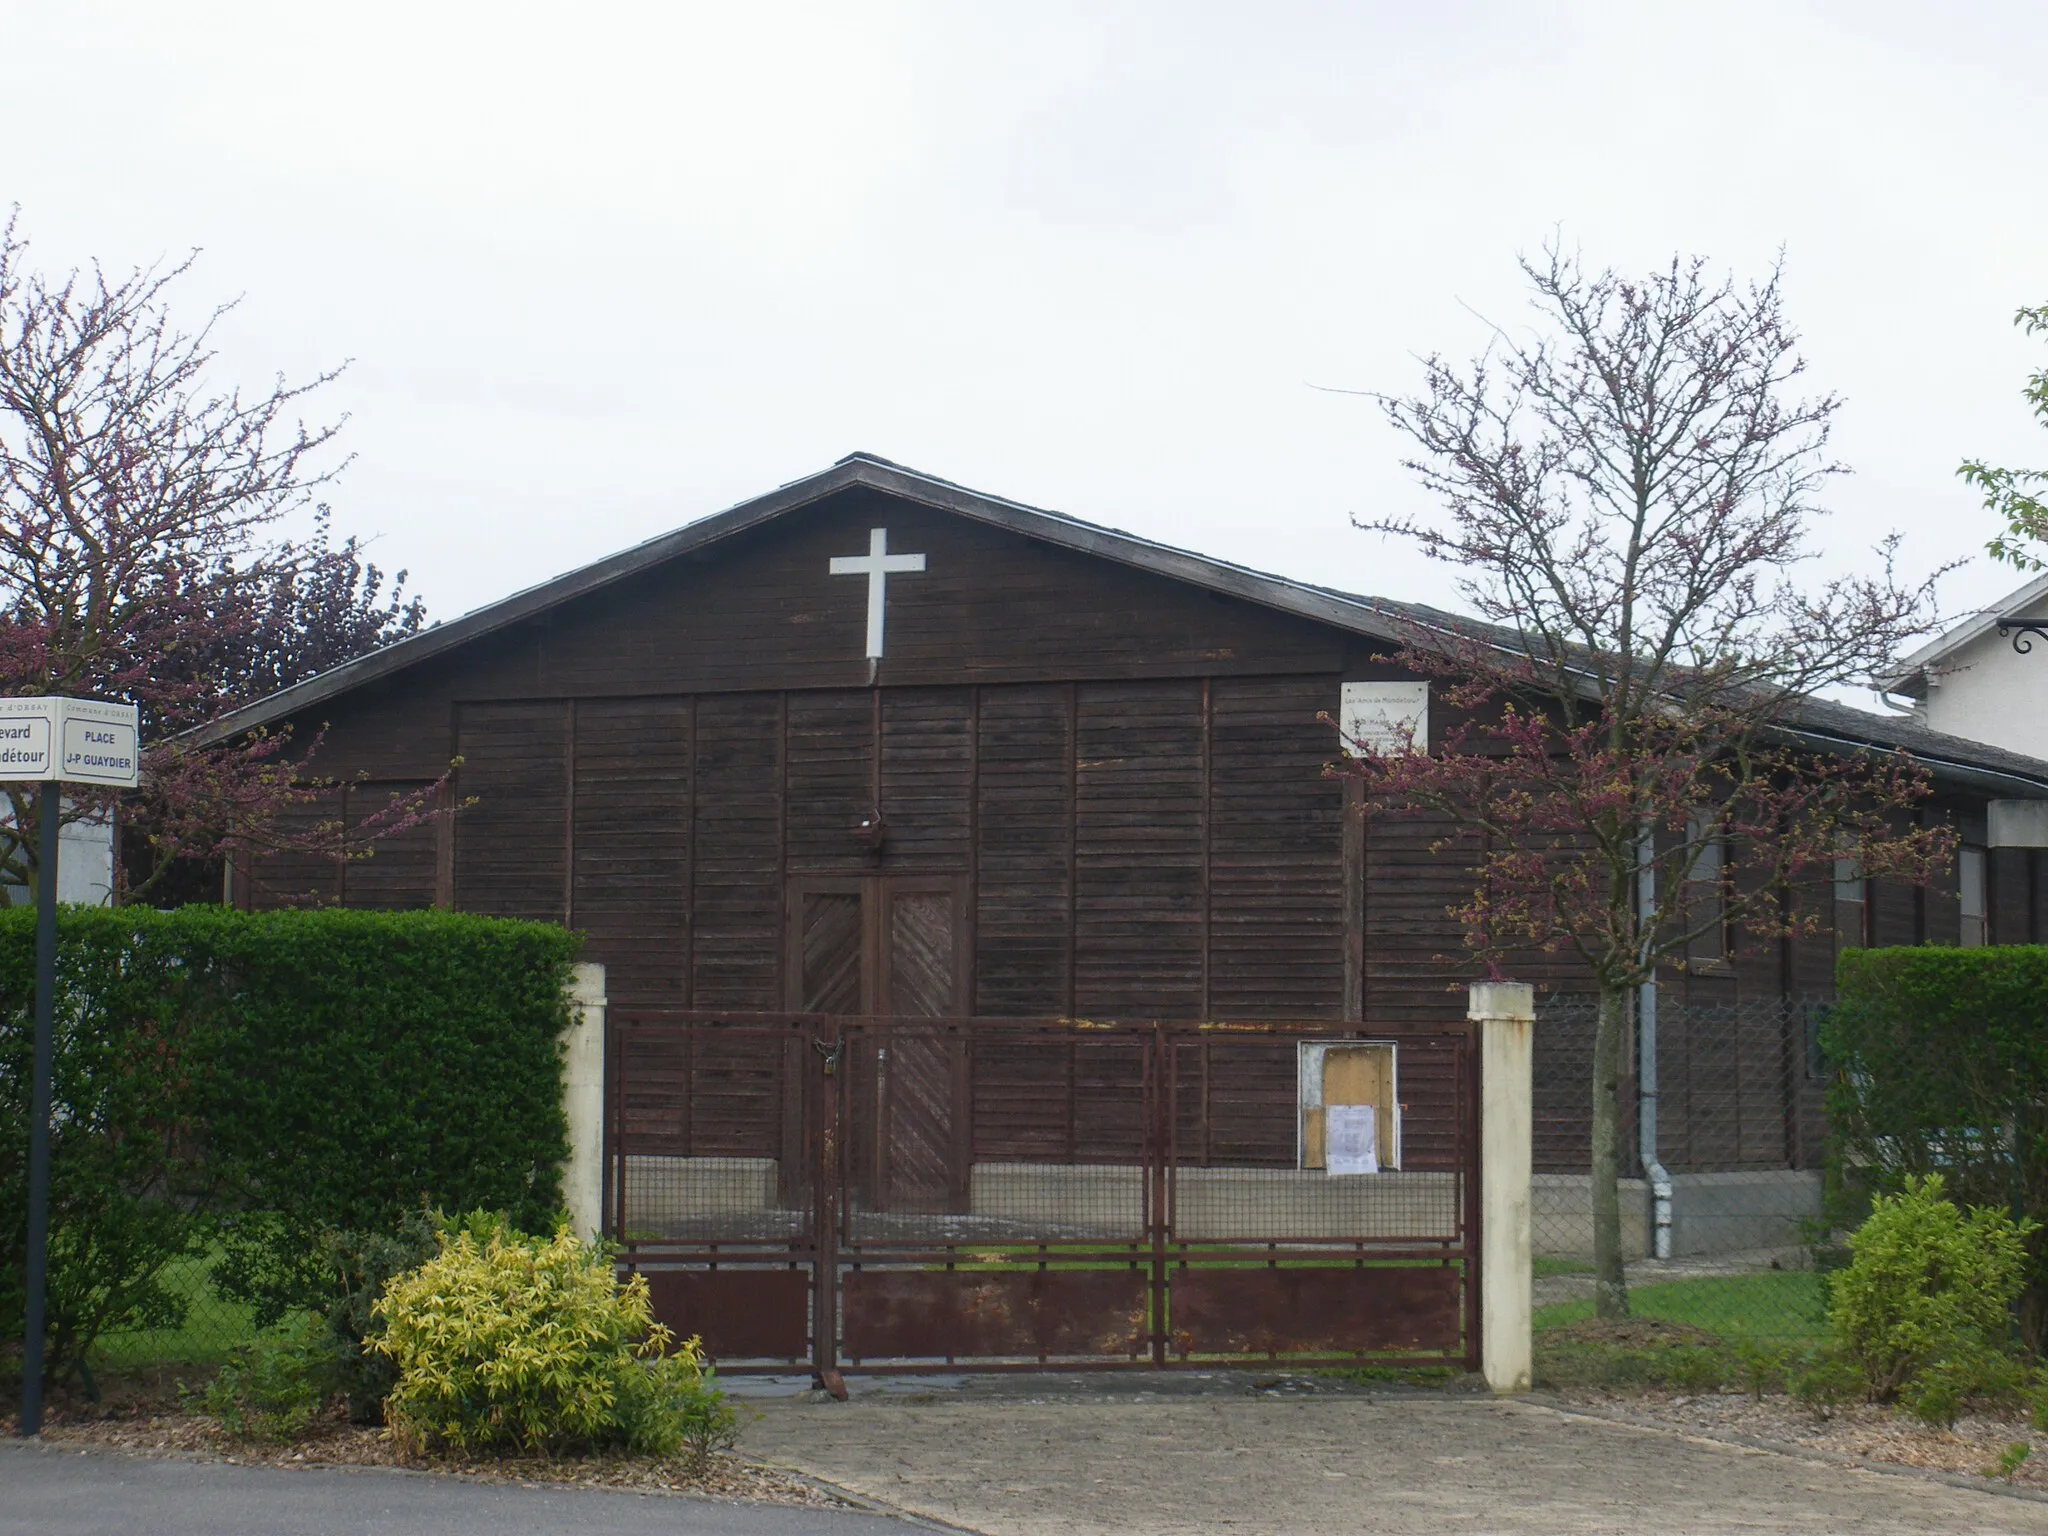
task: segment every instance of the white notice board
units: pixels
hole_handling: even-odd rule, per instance
[[[1347,752],[1391,753],[1412,750],[1425,752],[1429,750],[1428,682],[1373,681],[1341,683],[1339,723]]]

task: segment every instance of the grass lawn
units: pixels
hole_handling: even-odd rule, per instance
[[[1810,1271],[1766,1271],[1747,1275],[1706,1277],[1630,1287],[1629,1301],[1632,1315],[1701,1328],[1727,1343],[1794,1344],[1819,1341],[1825,1331],[1824,1292],[1821,1276]],[[1586,1321],[1594,1316],[1594,1301],[1583,1299],[1539,1308],[1534,1319],[1537,1332]]]
[[[103,1335],[89,1358],[94,1370],[166,1366],[223,1364],[235,1347],[250,1342],[257,1335],[248,1306],[224,1300],[214,1291],[210,1279],[215,1256],[207,1253],[175,1261],[164,1271],[167,1287],[190,1300],[189,1310],[183,1326]]]

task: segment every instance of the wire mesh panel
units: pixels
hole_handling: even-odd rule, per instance
[[[1689,1328],[1721,1344],[1794,1343],[1817,1338],[1823,1327],[1822,1141],[1823,1071],[1816,1042],[1825,1002],[1803,997],[1720,998],[1680,993],[1663,988],[1656,1002],[1654,1095],[1647,1090],[1640,1002],[1626,1014],[1620,1098],[1620,1240],[1631,1314]],[[1545,1001],[1536,1024],[1536,1165],[1533,1230],[1538,1333],[1586,1324],[1594,1315],[1594,1243],[1589,1133],[1597,998],[1565,994]],[[1655,1112],[1655,1156],[1646,1156],[1639,1128]]]
[[[1167,1315],[1165,1347],[1178,1361],[1464,1359],[1469,1351],[1467,1320],[1476,1295],[1470,1238],[1472,1094],[1470,1035],[1464,1031],[1380,1037],[1253,1025],[1163,1036],[1171,1136],[1163,1164],[1165,1200],[1160,1234]]]
[[[776,1365],[810,1361],[815,1353],[818,1105],[810,1036],[794,1022],[629,1015],[613,1027],[608,1067],[611,1100],[606,1219],[628,1269],[646,1276],[657,1316],[684,1337],[696,1336],[720,1365]]]
[[[840,1224],[837,1236],[839,1353],[851,1367],[873,1362],[990,1367],[1128,1363],[1149,1357],[1151,1268],[1146,1189],[1153,1043],[1149,1032],[1092,1035],[1069,1028],[910,1020],[864,1020],[847,1026],[838,1096]]]

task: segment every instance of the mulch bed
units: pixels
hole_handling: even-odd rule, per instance
[[[1821,1410],[1777,1391],[1756,1395],[1744,1390],[1692,1390],[1646,1383],[1594,1383],[1570,1374],[1571,1356],[1579,1352],[1598,1370],[1677,1357],[1675,1352],[1708,1349],[1718,1343],[1710,1333],[1689,1325],[1648,1318],[1586,1321],[1544,1332],[1539,1349],[1549,1351],[1551,1381],[1538,1383],[1559,1403],[1635,1420],[1645,1420],[1709,1437],[1750,1441],[2048,1491],[2048,1437],[2032,1427],[2025,1409],[1982,1406],[1947,1429],[1926,1425],[1891,1407],[1852,1402]],[[2028,1455],[2009,1476],[1999,1470],[2000,1458],[2017,1445],[2028,1446]]]
[[[2037,1490],[2048,1490],[2048,1436],[2033,1429],[2024,1411],[1966,1413],[1950,1430],[1928,1426],[1888,1407],[1858,1403],[1838,1406],[1824,1416],[1787,1396],[1772,1393],[1757,1398],[1745,1392],[1685,1393],[1645,1390],[1622,1393],[1573,1392],[1552,1394],[1563,1403],[1650,1421],[1710,1437],[1742,1439],[1810,1449],[1834,1455],[1995,1481]],[[2029,1456],[2009,1479],[2000,1477],[1997,1467],[2001,1454],[2018,1443],[2031,1447]]]
[[[352,1425],[339,1415],[316,1423],[290,1444],[239,1440],[225,1434],[209,1416],[139,1404],[91,1410],[58,1405],[46,1415],[42,1435],[51,1444],[246,1465],[280,1467],[394,1467],[525,1486],[576,1486],[816,1507],[854,1507],[849,1500],[818,1484],[730,1453],[716,1454],[701,1471],[686,1458],[660,1458],[611,1453],[553,1459],[539,1456],[463,1457],[448,1455],[409,1458],[399,1454],[380,1428]],[[0,1433],[14,1433],[12,1416],[0,1424]]]

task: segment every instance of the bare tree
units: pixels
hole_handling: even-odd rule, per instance
[[[1604,1317],[1627,1313],[1619,1218],[1619,1090],[1632,992],[1662,965],[1687,966],[1731,936],[1755,939],[1818,927],[1817,905],[1797,893],[1833,880],[1846,859],[1869,877],[1924,882],[1948,858],[1949,835],[1909,814],[1929,790],[1923,770],[1896,754],[1816,751],[1798,737],[1799,714],[1816,691],[1863,680],[1935,621],[1931,582],[1901,583],[1893,568],[1896,538],[1879,545],[1876,574],[1803,582],[1820,487],[1840,469],[1825,454],[1835,397],[1786,398],[1803,370],[1774,269],[1761,285],[1711,281],[1702,260],[1680,260],[1642,279],[1588,272],[1556,246],[1523,266],[1545,329],[1526,340],[1497,329],[1486,353],[1464,368],[1432,356],[1419,397],[1375,397],[1421,452],[1408,464],[1441,505],[1433,516],[1365,521],[1462,570],[1459,592],[1484,622],[1409,624],[1404,661],[1440,683],[1448,724],[1434,753],[1353,744],[1374,808],[1450,817],[1475,864],[1473,893],[1453,909],[1474,953],[1493,968],[1528,947],[1577,956],[1599,996],[1590,1114],[1597,1308]]]

